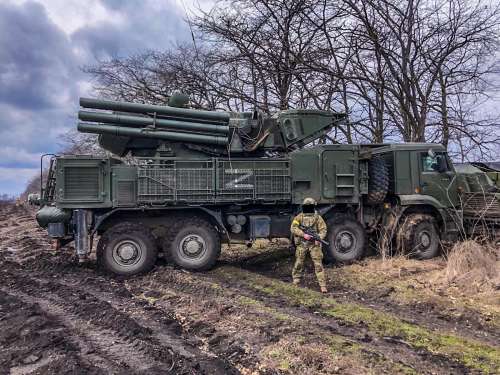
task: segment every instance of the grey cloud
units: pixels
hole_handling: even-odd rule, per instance
[[[0,172],[0,193],[22,193],[28,180],[37,173],[40,153],[54,152],[59,148],[58,137],[65,129],[75,124],[71,117],[75,110],[79,90],[78,81],[82,76],[78,67],[80,62],[73,53],[69,38],[64,32],[51,22],[43,6],[35,2],[27,2],[20,5],[0,3]]]
[[[20,108],[27,108],[34,110],[60,105],[60,96],[76,94],[75,87],[67,82],[79,72],[77,72],[68,39],[48,18],[43,6],[33,2],[28,2],[20,6],[5,4],[0,4],[0,102],[10,104]]]
[[[132,7],[138,9],[142,8],[141,7],[141,0],[131,0],[127,1],[119,0],[101,0],[101,2],[104,6],[108,8],[108,9],[115,10]]]
[[[171,2],[159,3],[153,0],[100,0],[112,15],[116,13],[123,22],[104,21],[82,27],[69,36],[51,21],[41,1],[28,1],[19,5],[0,1],[0,170],[9,172],[9,178],[0,178],[0,192],[22,192],[27,179],[37,171],[39,154],[58,151],[61,147],[59,135],[75,126],[78,107],[78,97],[89,93],[82,92],[83,83],[91,79],[83,74],[80,68],[85,65],[95,64],[96,60],[136,53],[149,49],[164,49],[190,36],[183,22],[183,13]]]
[[[87,26],[76,31],[72,36],[72,43],[82,46],[97,59],[103,59],[117,57],[122,57],[128,54],[140,52],[151,49],[167,49],[176,42],[185,40],[189,35],[187,27],[183,19],[184,15],[173,2],[165,2],[166,6],[156,10],[153,1],[149,0],[142,1],[132,0],[127,1],[101,0],[104,6],[111,10],[111,13],[116,12],[117,17],[125,15],[125,22],[118,24],[111,22],[101,22],[95,25]]]

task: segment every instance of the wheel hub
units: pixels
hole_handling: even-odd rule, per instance
[[[204,252],[206,246],[205,242],[201,236],[195,235],[190,235],[181,240],[181,247],[183,254],[190,258],[197,257]]]
[[[420,235],[420,245],[421,243],[422,247],[427,248],[430,246],[431,242],[431,237],[429,233],[424,231]]]
[[[355,244],[356,244],[356,240],[352,233],[351,233],[347,231],[343,231],[338,234],[336,244],[339,251],[343,252],[347,252],[352,249]]]
[[[140,252],[140,246],[134,242],[126,240],[121,242],[116,245],[113,253],[115,260],[119,263],[123,265],[129,265],[134,263],[138,260]]]

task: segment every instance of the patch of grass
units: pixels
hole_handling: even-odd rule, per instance
[[[331,298],[325,297],[319,293],[308,289],[296,287],[290,284],[256,275],[236,268],[230,268],[230,275],[226,268],[224,276],[236,277],[241,281],[243,280],[253,289],[274,297],[281,297],[292,303],[315,309],[324,315],[332,317],[352,325],[364,325],[373,333],[381,337],[388,336],[398,337],[412,347],[425,350],[431,353],[447,357],[468,367],[492,374],[500,372],[500,349],[472,340],[453,335],[431,330],[403,321],[394,315],[382,312],[353,303],[340,303]]]
[[[333,269],[327,269],[327,274],[331,280],[346,288],[373,296],[379,293],[384,293],[391,287],[391,292],[387,296],[388,300],[412,306],[417,303],[428,303],[436,306],[438,310],[454,319],[462,310],[474,315],[486,325],[494,329],[500,328],[500,306],[498,302],[498,294],[492,293],[477,293],[473,295],[463,295],[462,288],[451,287],[444,285],[445,279],[443,275],[447,264],[440,260],[425,262],[399,257],[386,260],[374,259],[367,259],[361,264],[355,264]]]
[[[140,295],[136,297],[138,297],[138,298],[146,301],[150,304],[155,304],[159,299],[160,298],[152,297],[148,297],[143,294]]]
[[[275,367],[283,371],[291,370],[290,369],[291,355],[285,351],[280,347],[275,347],[271,349],[265,354],[270,358],[270,359],[276,363]]]
[[[259,312],[265,313],[278,320],[285,321],[289,321],[293,318],[291,316],[279,312],[274,309],[267,306],[260,301],[251,298],[246,296],[241,296],[236,300],[242,305],[251,306]]]
[[[278,343],[268,346],[262,353],[270,367],[291,373],[338,374],[383,373],[413,375],[417,374],[414,369],[391,360],[354,342],[348,341],[338,335],[317,335],[312,338],[289,337],[281,339]]]
[[[377,366],[388,370],[392,373],[407,374],[415,374],[415,371],[411,368],[392,361],[380,354],[376,353],[353,341],[347,340],[341,336],[337,335],[322,335],[315,338],[320,342],[316,345],[320,345],[323,349],[319,350],[325,352],[326,347],[334,358],[344,358],[348,357],[354,360],[355,363],[369,363],[373,366]],[[237,301],[243,305],[250,306],[260,312],[266,313],[273,318],[284,321],[297,321],[297,318],[289,315],[278,312],[277,310],[267,306],[262,302],[246,296],[240,296]],[[289,355],[283,347],[273,347],[273,349],[267,351],[265,354],[275,362],[275,366],[281,370],[291,370],[296,367],[293,360],[291,360]],[[300,345],[307,344],[307,340],[303,337],[295,337],[295,342]],[[316,355],[313,345],[309,345],[308,353],[305,353],[310,357]]]
[[[415,375],[417,374],[416,370],[408,366],[390,360],[381,354],[373,351],[368,350],[358,343],[345,340],[339,336],[330,336],[326,339],[329,343],[332,354],[345,356],[346,355],[354,356],[358,361],[366,363],[371,363],[373,366],[387,369],[391,373],[395,373],[409,375]]]

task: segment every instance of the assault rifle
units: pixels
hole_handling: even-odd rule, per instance
[[[329,246],[329,242],[326,241],[322,239],[321,238],[317,233],[310,228],[305,226],[301,224],[299,224],[299,229],[301,229],[304,233],[309,235],[312,238],[308,241],[315,241],[319,242],[324,245]]]

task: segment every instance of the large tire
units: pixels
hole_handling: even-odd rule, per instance
[[[153,268],[157,258],[157,245],[155,239],[148,228],[140,224],[125,222],[116,225],[107,230],[100,238],[97,248],[97,261],[100,268],[115,275],[126,276],[131,276],[148,272]]]
[[[335,259],[332,254],[329,247],[330,246],[322,245],[323,259],[323,263],[326,264],[331,264],[335,263]]]
[[[366,234],[362,225],[355,219],[350,216],[344,215],[337,215],[328,221],[328,231],[327,238],[330,245],[327,250],[328,254],[325,260],[334,260],[340,263],[347,264],[351,263],[359,259],[365,254]]]
[[[215,264],[221,252],[221,246],[219,234],[211,223],[202,218],[196,217],[186,217],[181,219],[175,226],[175,230],[169,232],[171,235],[165,238],[164,249],[168,260],[185,269],[198,271],[211,269]]]
[[[440,238],[437,229],[437,224],[435,219],[433,216],[426,214],[411,214],[401,219],[402,223],[400,224],[397,236],[398,251],[411,257],[423,260],[433,258],[440,254]]]
[[[374,158],[369,161],[368,167],[369,171],[368,193],[366,199],[366,203],[370,205],[375,205],[383,203],[386,197],[389,187],[389,172],[387,166],[385,162],[382,158]]]

